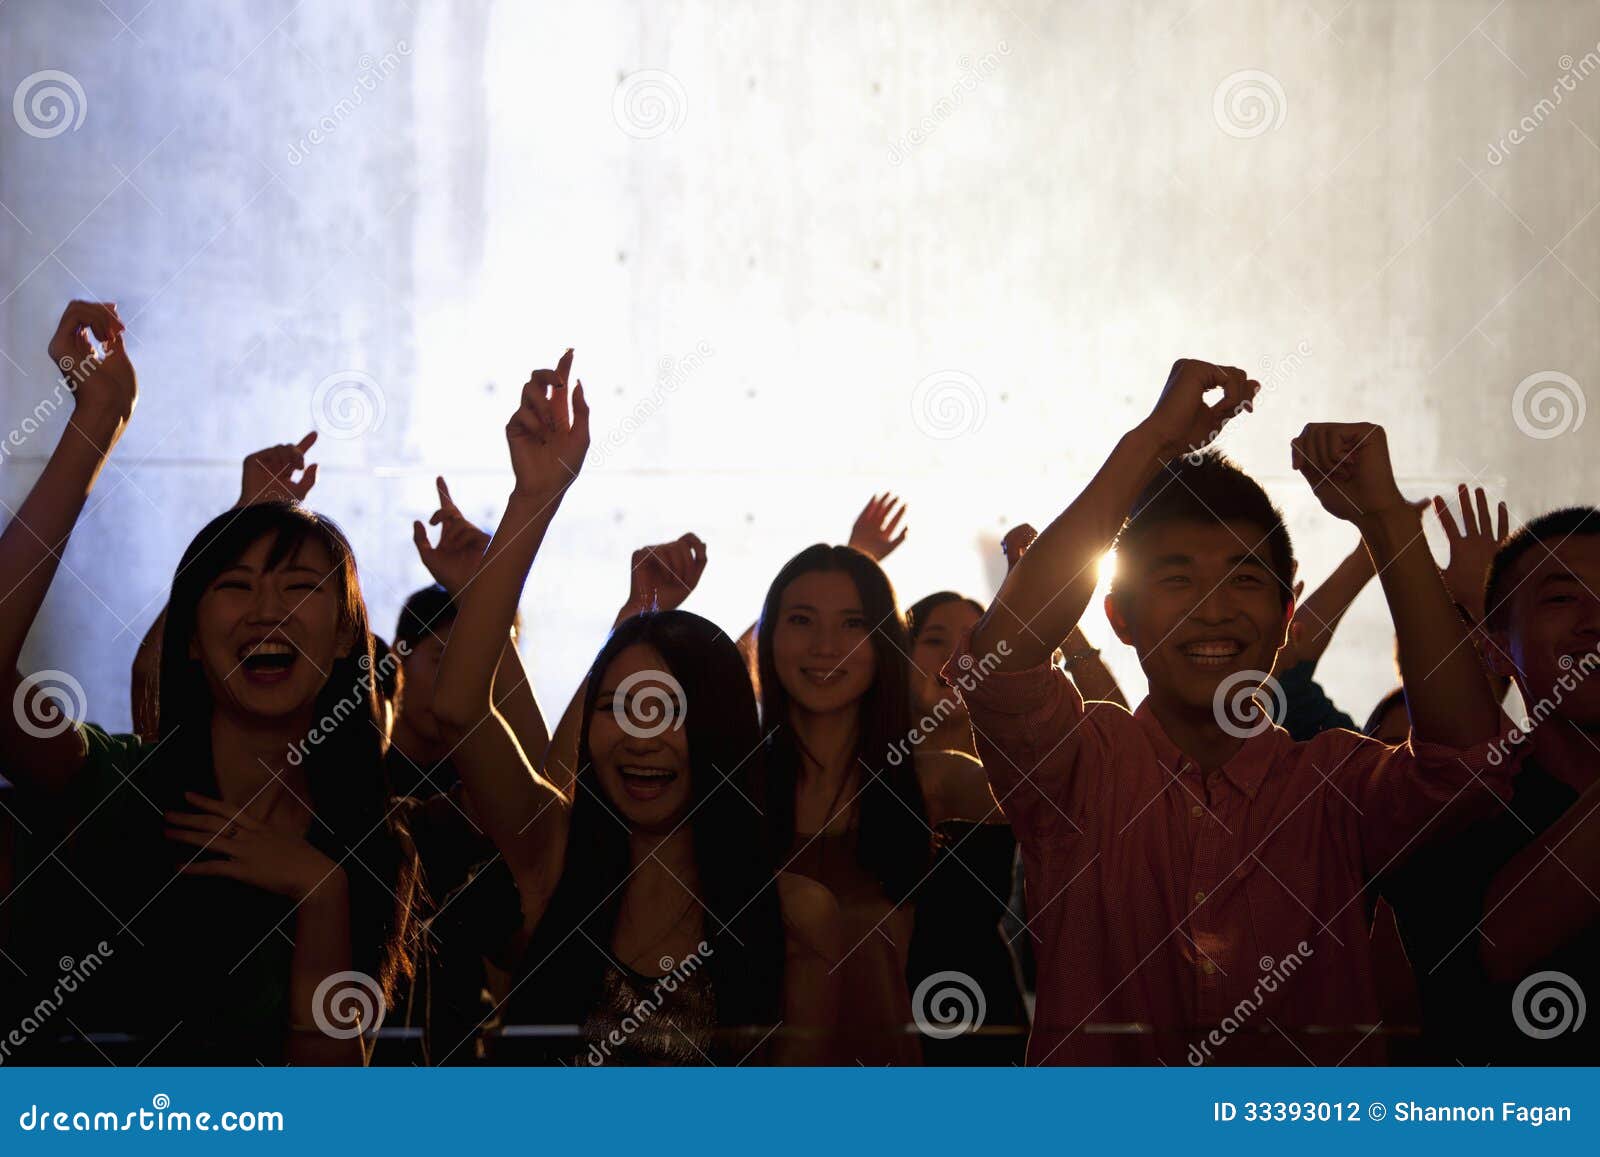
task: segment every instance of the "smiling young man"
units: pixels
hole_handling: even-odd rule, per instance
[[[1457,836],[1415,858],[1383,885],[1396,909],[1423,995],[1425,1060],[1439,1064],[1600,1064],[1600,1026],[1593,1017],[1578,1021],[1578,1002],[1600,990],[1600,765],[1600,509],[1573,506],[1536,517],[1504,542],[1488,569],[1485,605],[1490,659],[1497,673],[1515,679],[1533,726],[1518,747],[1527,751],[1514,777],[1512,798]]]
[[[1238,369],[1180,360],[1150,417],[1124,436],[1092,482],[1025,554],[953,661],[959,668],[1007,649],[994,672],[965,695],[985,769],[1023,847],[1030,921],[1039,959],[1038,1001],[1029,1063],[1144,1063],[1207,1060],[1304,1063],[1380,1057],[1367,1031],[1379,1018],[1368,940],[1367,881],[1418,843],[1439,811],[1476,780],[1503,788],[1510,769],[1490,765],[1488,750],[1505,725],[1422,535],[1419,511],[1405,501],[1394,481],[1382,428],[1366,425],[1309,425],[1292,445],[1292,459],[1328,512],[1355,524],[1372,555],[1396,624],[1415,733],[1411,747],[1392,748],[1339,729],[1300,744],[1241,702],[1267,680],[1292,618],[1293,555],[1280,515],[1252,479],[1204,449],[1229,419],[1248,409],[1259,386]],[[1151,690],[1136,712],[1083,700],[1048,657],[1082,615],[1095,586],[1098,559],[1117,541],[1121,575],[1105,607],[1118,636],[1137,651]]]

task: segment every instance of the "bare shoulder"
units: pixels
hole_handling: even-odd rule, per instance
[[[791,873],[780,873],[777,877],[782,918],[790,938],[802,947],[831,960],[836,960],[842,952],[842,928],[840,907],[835,896],[826,886],[810,878]]]

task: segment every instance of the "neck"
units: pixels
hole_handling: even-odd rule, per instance
[[[304,798],[306,794],[304,741],[312,724],[311,718],[264,721],[244,718],[220,710],[213,713],[211,731],[213,764],[220,796],[226,802],[249,806],[250,814],[263,815],[281,791],[280,782]]]
[[[1228,733],[1219,726],[1213,712],[1209,707],[1198,709],[1186,704],[1165,701],[1152,691],[1149,700],[1152,711],[1163,730],[1176,746],[1203,771],[1213,770],[1228,762],[1243,746],[1244,740]]]
[[[855,704],[832,712],[814,713],[791,703],[789,721],[799,742],[801,761],[799,773],[802,778],[820,778],[826,781],[838,781],[855,770],[855,750],[859,740],[859,707]]]
[[[965,712],[958,712],[943,719],[927,736],[923,743],[924,748],[937,751],[955,751],[978,756],[969,717]]]
[[[1534,757],[1541,769],[1581,793],[1600,779],[1600,729],[1584,727],[1573,721],[1553,715],[1534,728],[1529,737]]]
[[[629,839],[631,877],[629,886],[641,882],[678,881],[681,886],[692,888],[698,883],[692,828],[688,823],[678,823],[668,834],[631,829]]]

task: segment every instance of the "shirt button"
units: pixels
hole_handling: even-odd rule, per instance
[[[1191,816],[1195,818],[1199,818],[1204,814],[1204,810],[1202,806],[1198,804],[1192,806],[1191,811]]]
[[[1215,974],[1217,970],[1216,965],[1208,959],[1202,963],[1202,972],[1207,976],[1211,976]]]
[[[1203,890],[1195,892],[1194,897],[1194,902],[1198,904],[1204,901],[1206,894]]]

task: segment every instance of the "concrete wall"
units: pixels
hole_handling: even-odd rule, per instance
[[[139,413],[69,551],[26,660],[79,675],[98,721],[126,725],[126,667],[193,530],[233,500],[243,453],[321,427],[315,501],[352,533],[378,624],[426,577],[409,543],[409,519],[432,510],[432,475],[444,471],[470,512],[491,525],[509,482],[501,428],[526,372],[573,344],[606,451],[573,490],[528,590],[529,659],[547,707],[563,702],[624,597],[630,549],[692,529],[709,541],[711,566],[691,606],[739,631],[780,562],[809,541],[844,538],[862,500],[890,486],[911,500],[911,538],[888,566],[905,601],[951,585],[986,598],[999,580],[998,536],[1014,520],[1048,520],[1151,403],[1174,356],[1199,355],[1252,368],[1272,389],[1223,444],[1268,483],[1288,511],[1312,582],[1354,542],[1288,470],[1288,439],[1309,419],[1381,420],[1412,495],[1475,479],[1509,496],[1517,516],[1599,493],[1600,415],[1516,419],[1514,391],[1531,374],[1559,372],[1571,408],[1594,397],[1600,357],[1600,9],[1583,2],[1013,3],[598,4],[13,0],[0,7],[0,97],[24,91],[21,117],[0,115],[0,426],[0,499],[14,509],[59,433],[45,344],[66,298],[118,299],[143,383]],[[1360,716],[1393,680],[1387,618],[1375,589],[1363,597],[1323,665],[1334,696]],[[74,128],[29,108],[48,68],[71,74]],[[1136,695],[1144,683],[1125,654],[1115,662]]]

